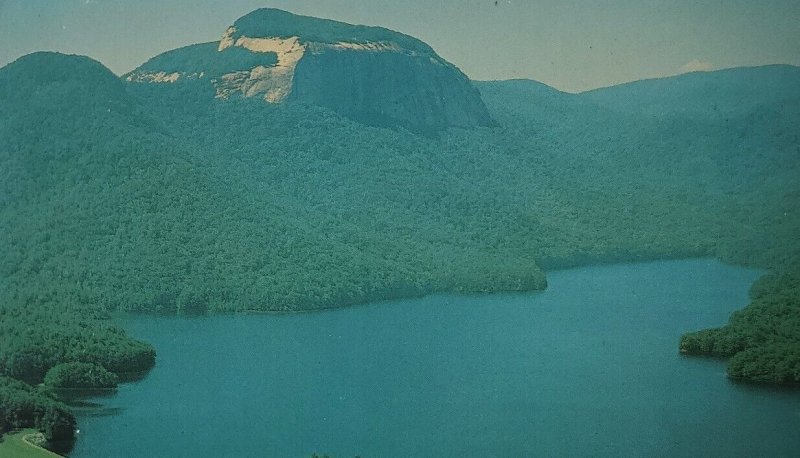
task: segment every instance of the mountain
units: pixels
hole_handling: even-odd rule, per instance
[[[36,52],[20,58],[4,67],[0,77],[0,93],[5,101],[31,103],[37,103],[36,98],[46,99],[48,94],[42,92],[51,89],[55,91],[82,91],[75,100],[79,101],[85,98],[91,101],[101,99],[113,104],[129,105],[129,97],[122,82],[100,63],[88,57],[50,52]],[[6,103],[3,107],[8,108],[10,104]],[[47,100],[42,100],[38,103],[43,103]],[[91,89],[91,94],[87,93]]]
[[[448,183],[454,167],[464,162],[435,154],[436,142],[401,131],[368,128],[326,109],[302,104],[270,104],[248,98],[234,104],[212,98],[198,109],[181,97],[163,97],[130,88],[99,63],[84,57],[38,52],[0,69],[0,172],[0,316],[0,373],[38,384],[52,367],[73,362],[98,364],[114,372],[149,367],[155,361],[152,347],[132,339],[108,321],[108,311],[125,310],[189,314],[228,310],[308,310],[439,291],[527,290],[544,288],[544,276],[533,259],[532,245],[507,225],[496,225],[498,216],[514,223],[515,215],[483,189],[468,182]],[[450,148],[450,155],[472,154]],[[477,178],[483,173],[477,168],[469,172]]]
[[[795,67],[778,66],[686,75],[570,95],[533,81],[470,82],[418,40],[387,30],[296,16],[274,10],[259,10],[235,22],[220,42],[192,45],[157,56],[121,80],[92,58],[49,53],[27,55],[0,69],[0,309],[0,374],[38,384],[50,369],[75,362],[97,364],[113,372],[153,365],[155,350],[112,325],[109,312],[120,310],[187,314],[250,310],[289,311],[318,309],[439,292],[493,292],[543,289],[547,283],[542,269],[606,262],[705,256],[770,270],[753,289],[753,302],[722,328],[685,335],[682,352],[731,356],[730,374],[750,380],[783,382],[799,380],[800,250],[796,235],[800,230],[800,99]],[[0,377],[0,395],[23,399],[31,393]],[[409,90],[398,104],[386,93]],[[391,79],[413,70],[412,80]],[[438,134],[418,135],[400,127]]]
[[[768,66],[735,68],[709,72],[694,72],[666,78],[650,79],[584,92],[581,97],[616,111],[656,117],[680,116],[695,120],[706,121],[723,120],[744,116],[757,109],[765,107],[779,108],[788,101],[790,107],[795,106],[800,94],[800,88],[797,82],[800,78],[800,67],[789,65],[766,65]]]
[[[30,128],[30,124],[36,124],[31,117],[31,113],[41,110],[45,111],[57,109],[67,110],[54,119],[60,121],[71,121],[70,115],[75,115],[79,118],[91,117],[100,112],[113,116],[138,117],[133,111],[133,102],[123,83],[100,63],[84,56],[73,56],[50,52],[38,52],[24,56],[4,67],[0,73],[0,98],[4,101],[0,106],[0,115],[5,121],[3,126],[11,131]],[[70,94],[72,104],[63,104],[59,103],[64,94]],[[64,130],[61,124],[48,127],[57,131]]]
[[[298,103],[320,106],[366,124],[380,126],[401,126],[416,132],[434,132],[450,127],[490,126],[492,122],[478,93],[464,74],[437,54],[426,44],[412,37],[378,27],[356,26],[335,21],[295,15],[284,11],[266,8],[255,11],[235,21],[218,42],[195,45],[167,52],[152,59],[125,76],[126,81],[135,83],[164,84],[196,79],[213,88],[217,98],[255,97],[270,103]]]
[[[114,190],[115,177],[132,178],[130,168],[147,165],[131,148],[121,148],[124,142],[150,142],[157,136],[148,132],[153,127],[122,82],[100,63],[86,57],[44,52],[24,56],[0,70],[0,197],[0,253],[0,354],[0,429],[35,427],[43,431],[48,439],[71,439],[76,421],[68,409],[45,390],[19,382],[39,383],[49,369],[74,361],[97,364],[116,372],[146,370],[155,363],[155,351],[150,345],[132,338],[110,321],[109,308],[101,306],[88,291],[96,284],[87,270],[79,277],[59,267],[81,259],[101,271],[107,260],[98,248],[114,225],[107,210],[123,204]]]

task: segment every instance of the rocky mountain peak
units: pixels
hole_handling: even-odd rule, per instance
[[[189,80],[201,80],[213,84],[217,98],[258,97],[269,103],[295,102],[323,106],[355,120],[371,125],[402,126],[415,131],[434,131],[453,126],[470,127],[490,125],[492,121],[476,89],[460,70],[436,54],[430,46],[415,38],[380,27],[353,25],[331,20],[296,15],[282,10],[264,8],[245,15],[226,30],[219,42],[186,47],[157,56],[124,77],[128,82],[166,84]]]

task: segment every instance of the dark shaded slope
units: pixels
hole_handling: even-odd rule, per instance
[[[492,122],[477,92],[466,77],[452,65],[440,63],[433,65],[431,59],[394,52],[373,53],[360,51],[337,50],[323,53],[308,55],[298,63],[294,81],[294,88],[289,100],[328,108],[352,119],[367,125],[389,127],[401,126],[418,133],[433,134],[449,127],[459,127],[490,126]]]

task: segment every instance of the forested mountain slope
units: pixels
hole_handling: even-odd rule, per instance
[[[800,382],[800,214],[799,165],[800,157],[800,93],[800,68],[786,65],[773,65],[763,67],[732,69],[708,73],[694,73],[668,79],[641,81],[581,95],[616,112],[657,119],[662,124],[685,125],[687,134],[710,138],[707,156],[718,169],[727,170],[729,198],[720,203],[727,227],[717,246],[716,254],[725,260],[766,267],[771,271],[752,287],[750,305],[732,316],[729,325],[722,328],[686,334],[681,341],[680,348],[685,353],[730,356],[729,374],[738,378],[771,382]],[[714,137],[708,132],[721,132]]]
[[[729,70],[720,75],[691,75],[573,95],[530,81],[475,82],[497,126],[445,130],[434,136],[420,136],[398,127],[367,127],[325,108],[304,103],[269,104],[246,98],[219,99],[192,79],[163,85],[123,82],[90,58],[37,52],[0,70],[0,287],[0,373],[35,383],[59,363],[96,363],[114,372],[153,365],[153,348],[131,339],[108,322],[109,311],[126,310],[178,313],[243,310],[305,310],[441,291],[533,290],[546,286],[539,264],[547,268],[588,263],[712,255],[731,262],[768,268],[772,273],[753,290],[754,304],[735,316],[730,327],[685,337],[682,350],[730,355],[745,350],[731,361],[732,375],[767,381],[800,380],[797,280],[800,182],[799,106],[794,67]],[[685,93],[700,98],[709,83],[718,109],[704,115],[708,102],[678,103]],[[752,81],[785,81],[779,95]],[[30,397],[29,391],[15,388],[9,392]]]
[[[557,132],[564,143],[559,146],[569,164],[582,160],[570,152],[591,150],[603,152],[602,163],[591,166],[602,176],[612,177],[613,186],[631,186],[631,201],[654,202],[653,196],[672,196],[662,207],[683,206],[675,219],[663,220],[663,224],[679,224],[709,236],[706,251],[728,262],[767,268],[771,272],[753,287],[751,305],[733,316],[729,325],[718,329],[686,334],[679,345],[682,353],[733,356],[728,369],[733,377],[770,382],[800,381],[800,240],[800,179],[800,134],[794,126],[800,125],[800,68],[789,66],[768,66],[683,75],[678,77],[637,82],[576,95],[559,93],[536,82],[516,81],[479,83],[484,98],[501,124],[533,132]],[[621,205],[608,199],[600,207]],[[597,204],[589,196],[577,200]],[[602,217],[594,218],[595,224],[603,224]],[[654,208],[636,216],[642,218]]]
[[[766,65],[768,66],[736,68],[709,72],[694,72],[672,77],[637,81],[582,93],[580,97],[616,111],[632,113],[659,118],[678,116],[704,122],[726,122],[745,116],[749,116],[760,108],[769,108],[780,110],[787,105],[793,105],[799,95],[797,80],[800,76],[799,67],[788,65]]]

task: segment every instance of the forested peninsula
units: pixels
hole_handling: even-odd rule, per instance
[[[43,52],[24,56],[0,70],[0,332],[0,429],[38,427],[51,439],[71,438],[74,419],[42,381],[62,385],[109,385],[123,372],[148,370],[155,362],[155,350],[114,325],[110,316],[117,311],[190,314],[247,310],[284,311],[312,310],[439,292],[535,291],[546,287],[544,270],[597,263],[707,256],[768,271],[751,289],[751,303],[721,328],[687,333],[680,341],[680,352],[730,357],[729,375],[746,381],[800,383],[800,131],[800,68],[785,65],[734,69],[637,82],[580,94],[567,94],[533,81],[465,82],[478,98],[453,117],[430,108],[425,116],[446,116],[428,127],[383,119],[373,125],[338,99],[327,105],[306,100],[271,103],[234,94],[222,97],[193,69],[164,82],[156,64],[165,68],[202,67],[220,44],[212,43],[185,53],[164,54],[148,68],[153,79],[120,78],[91,58]],[[322,27],[307,46],[327,47]],[[437,68],[436,78],[462,78]],[[429,50],[405,39],[417,54]],[[450,119],[475,125],[447,126]]]

